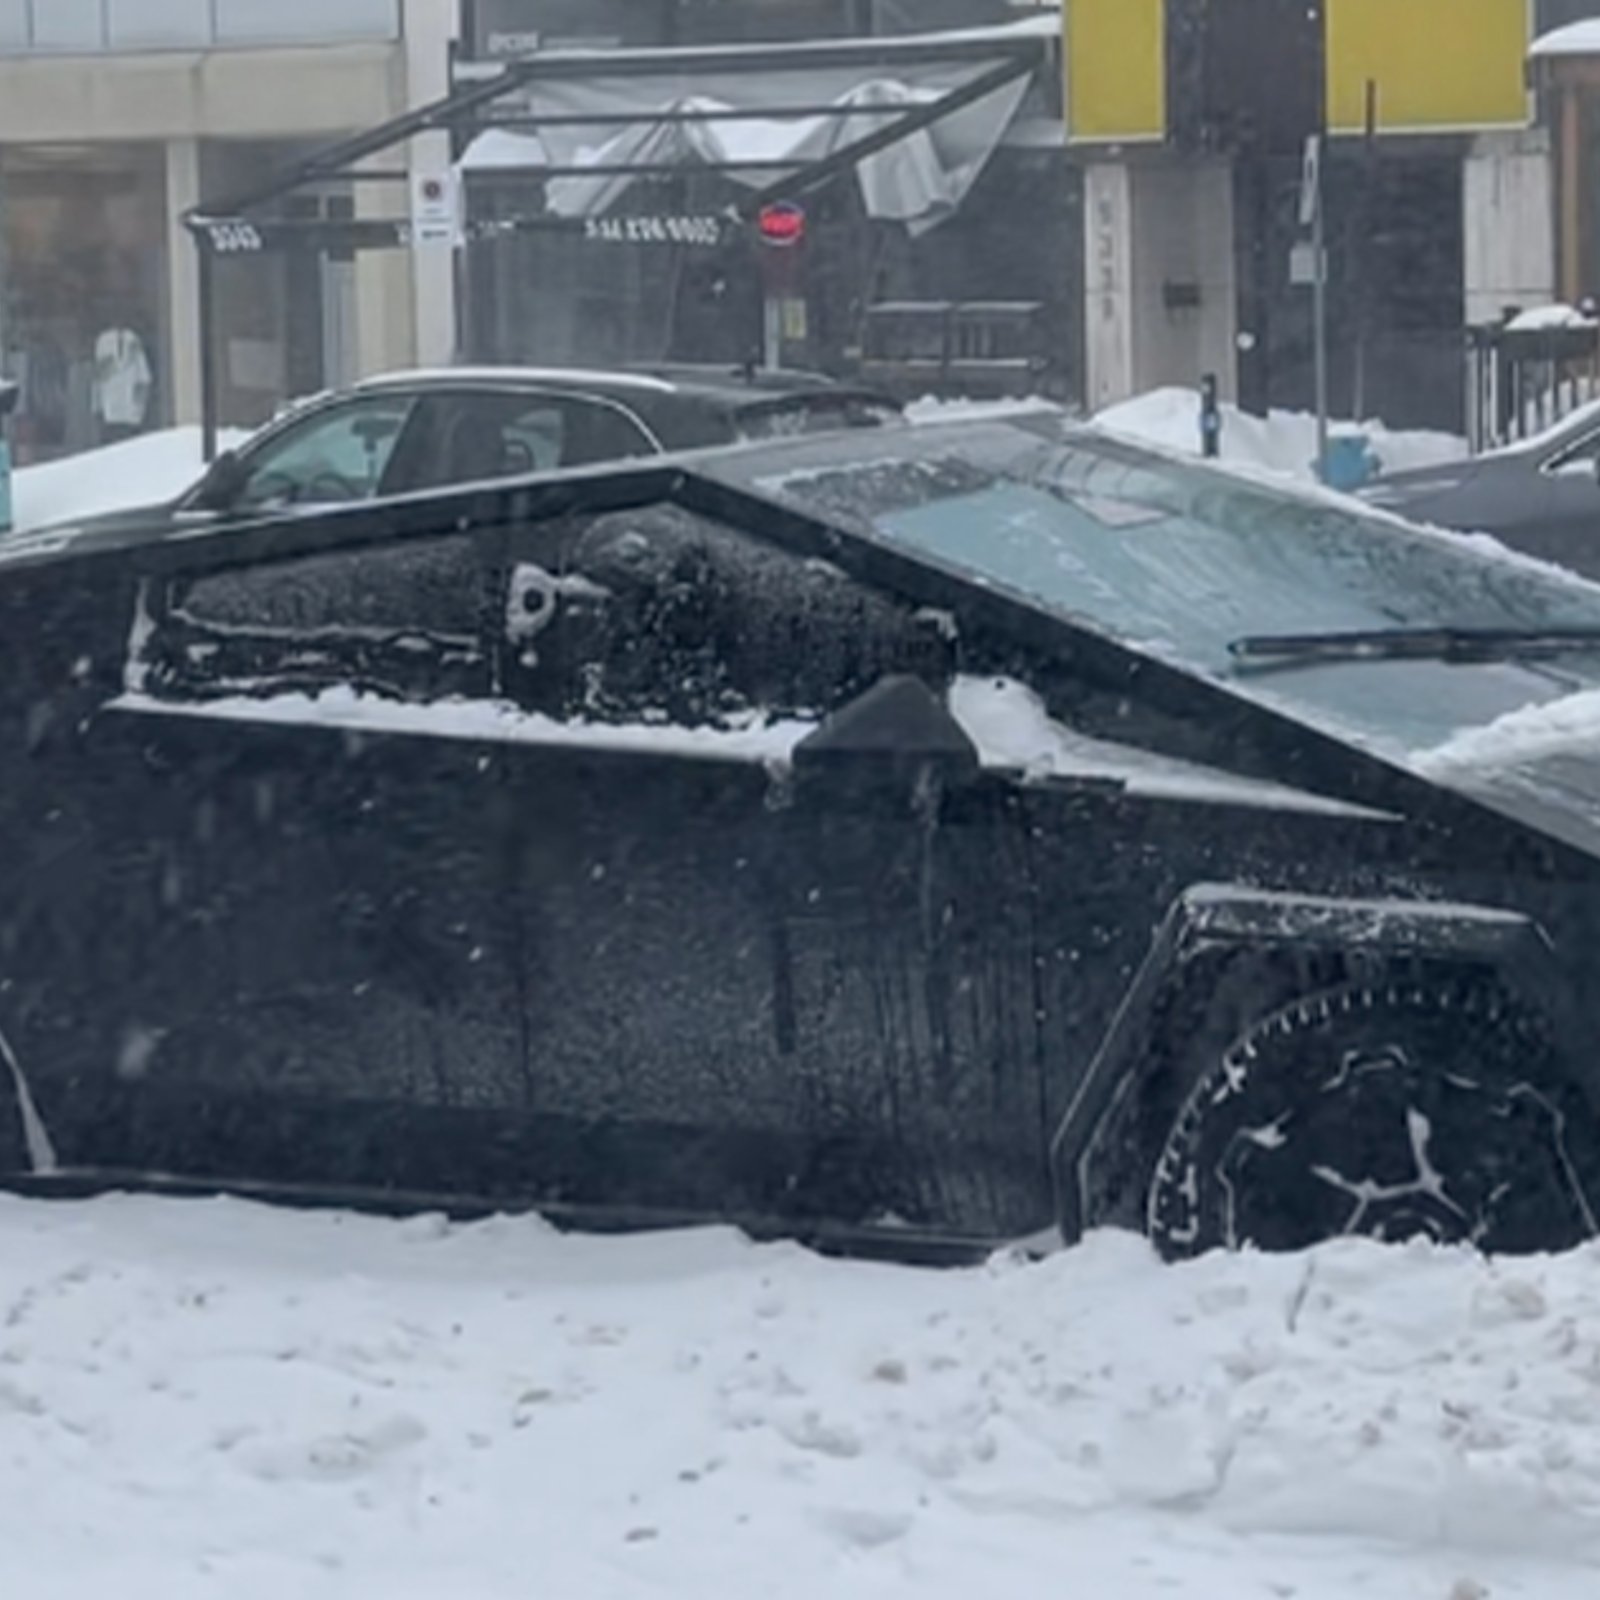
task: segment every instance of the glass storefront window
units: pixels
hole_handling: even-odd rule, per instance
[[[400,30],[399,0],[0,0],[0,52],[72,53],[154,49],[184,49],[304,41],[399,38]]]
[[[113,147],[13,147],[0,154],[0,183],[3,187],[6,294],[3,312],[3,366],[23,387],[13,434],[22,462],[74,451],[156,426],[169,415],[168,375],[162,370],[166,339],[167,222],[164,157],[158,146],[125,145]]]
[[[27,0],[0,0],[0,49],[9,52],[23,51],[30,47],[31,41],[29,11]]]
[[[297,40],[390,39],[400,37],[399,0],[212,0],[218,45],[283,43]]]
[[[189,47],[210,42],[212,19],[211,0],[159,0],[154,6],[146,0],[131,3],[127,0],[113,0],[105,8],[109,48],[128,49]]]
[[[53,0],[48,6],[32,5],[30,22],[31,36],[28,42],[32,47],[43,50],[99,50],[104,46],[104,18],[100,0]]]

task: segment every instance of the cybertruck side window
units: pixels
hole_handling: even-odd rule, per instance
[[[937,683],[951,673],[952,642],[940,620],[863,584],[833,565],[780,549],[730,526],[668,504],[601,515],[570,525],[558,549],[531,539],[511,568],[506,627],[511,660],[508,676],[537,708],[563,715],[618,722],[666,720],[687,726],[724,723],[748,715],[807,716],[824,714],[891,673],[912,673]]]
[[[345,688],[410,700],[488,692],[488,655],[484,643],[486,581],[476,545],[465,534],[363,549],[297,556],[202,575],[146,580],[130,654],[131,685],[165,698],[196,698]]]

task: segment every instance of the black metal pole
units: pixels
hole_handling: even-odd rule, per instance
[[[198,253],[198,293],[197,297],[202,443],[202,459],[208,464],[216,458],[219,430],[219,401],[216,359],[215,253],[204,230],[194,230],[191,235]]]
[[[1219,384],[1217,374],[1208,372],[1202,376],[1200,427],[1202,456],[1208,459],[1215,459],[1221,454],[1222,417],[1219,396]]]
[[[1377,175],[1379,92],[1376,80],[1368,79],[1365,88],[1362,184],[1357,204],[1352,207],[1347,242],[1347,252],[1355,302],[1354,370],[1350,416],[1358,423],[1366,419],[1368,403],[1368,362],[1372,323],[1371,310],[1374,273],[1372,242]]]
[[[1331,156],[1329,140],[1329,59],[1327,47],[1327,21],[1324,7],[1319,0],[1313,7],[1317,30],[1317,81],[1315,126],[1311,137],[1315,140],[1315,162],[1310,172],[1312,215],[1313,297],[1313,347],[1316,423],[1317,481],[1327,482],[1329,437],[1329,337],[1327,221],[1327,171]]]

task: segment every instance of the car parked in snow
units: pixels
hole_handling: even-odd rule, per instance
[[[148,532],[0,557],[0,1085],[0,1172],[6,1185],[49,1194],[131,1183],[413,1206],[537,1206],[558,1219],[612,1226],[710,1219],[910,1256],[1117,1223],[1144,1229],[1169,1256],[1226,1244],[1292,1248],[1331,1234],[1423,1235],[1515,1250],[1561,1245],[1596,1232],[1600,1161],[1592,998],[1600,981],[1600,599],[1589,586],[1436,536],[1041,419],[963,420],[555,474],[164,539]]]
[[[73,520],[69,530],[75,537],[119,538],[129,526],[189,533],[216,522],[248,519],[274,509],[312,509],[383,499],[435,488],[757,439],[883,425],[901,417],[899,403],[870,390],[791,370],[679,366],[620,371],[517,367],[478,367],[390,373],[295,405],[236,450],[223,451],[196,484],[175,500]],[[41,535],[47,543],[64,530],[51,527]]]
[[[1376,480],[1359,492],[1372,504],[1416,520],[1466,532],[1489,533],[1511,548],[1570,568],[1591,578],[1600,578],[1600,405],[1585,405],[1547,431],[1513,445],[1451,463],[1392,474]]]

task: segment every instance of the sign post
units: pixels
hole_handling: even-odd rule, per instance
[[[11,381],[0,381],[0,533],[10,533],[14,527],[13,487],[13,464],[9,434],[9,420],[17,406],[21,391],[18,383]]]
[[[1202,457],[1215,460],[1220,454],[1222,427],[1218,376],[1214,373],[1205,373],[1201,382],[1201,407],[1200,424]]]
[[[430,245],[456,245],[461,235],[460,188],[457,174],[448,170],[413,173],[411,200],[411,241],[414,248]]]
[[[1311,236],[1311,259],[1310,274],[1313,298],[1314,379],[1316,420],[1316,471],[1319,481],[1326,481],[1329,428],[1327,294],[1327,264],[1323,160],[1324,140],[1320,130],[1306,139],[1300,200],[1300,222],[1303,229],[1309,227]]]

